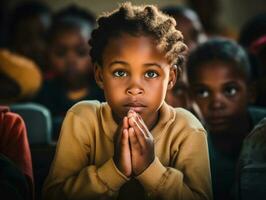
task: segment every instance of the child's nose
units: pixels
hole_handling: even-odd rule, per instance
[[[212,109],[219,109],[224,108],[225,104],[224,99],[222,94],[214,94],[211,99],[210,106]]]
[[[130,88],[127,90],[127,94],[133,96],[140,95],[144,93],[144,92],[141,88],[133,87],[135,88]]]
[[[73,50],[69,50],[67,53],[67,57],[66,58],[67,62],[71,63],[75,63],[76,62],[78,57],[74,51]]]

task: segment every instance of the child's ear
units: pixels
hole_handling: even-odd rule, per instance
[[[169,90],[172,89],[175,84],[177,79],[181,76],[181,68],[175,65],[173,65],[170,69],[170,71],[168,85],[167,89]]]
[[[98,86],[102,89],[104,88],[103,79],[103,75],[102,68],[97,64],[95,64],[94,67],[95,75],[95,79]]]

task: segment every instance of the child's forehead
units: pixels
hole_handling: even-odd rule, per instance
[[[139,60],[148,60],[162,62],[167,62],[167,59],[165,57],[165,53],[159,50],[156,43],[151,36],[141,35],[136,36],[128,34],[123,34],[119,37],[116,37],[109,40],[104,50],[103,55],[103,61],[111,60],[114,59],[118,59],[127,60],[136,59],[133,61],[137,62]]]
[[[52,37],[54,41],[57,41],[64,37],[68,38],[72,37],[76,37],[81,39],[87,42],[89,38],[89,34],[88,30],[81,28],[77,27],[73,27],[65,28],[61,27],[63,28],[59,28],[55,33],[54,31],[53,37]]]
[[[204,63],[203,63],[197,67],[197,68],[195,71],[194,78],[197,79],[211,79],[211,78],[215,80],[216,79],[217,81],[222,79],[226,80],[227,79],[235,79],[239,80],[246,81],[246,77],[244,71],[238,67],[235,63],[216,60],[217,61],[212,61]]]
[[[122,32],[109,38],[107,44],[106,43],[107,48],[109,45],[119,46],[118,47],[129,45],[134,45],[134,43],[142,43],[144,47],[145,46],[151,46],[156,47],[157,44],[153,36],[152,35],[144,34],[145,33],[132,34],[124,32]],[[127,46],[129,47],[131,46]]]

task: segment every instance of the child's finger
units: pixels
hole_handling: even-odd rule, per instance
[[[133,128],[132,127],[128,129],[129,137],[130,144],[131,146],[132,152],[136,151],[136,150],[141,152],[141,147],[139,142],[137,138]]]
[[[129,120],[128,121],[130,126],[133,127],[138,128],[140,131],[142,129],[139,125],[136,120],[137,120],[136,116],[129,118]]]
[[[117,146],[118,144],[119,146],[123,132],[124,129],[128,129],[128,122],[128,118],[124,117],[122,123],[120,124],[114,137],[114,140]],[[127,128],[125,128],[126,126]]]
[[[136,120],[139,126],[143,131],[146,137],[153,138],[152,134],[151,134],[142,118],[141,117],[141,116],[137,114]]]
[[[129,139],[128,141],[129,138],[128,129],[124,129],[122,132],[121,137],[121,143],[120,141],[121,147],[122,149],[126,147],[129,147],[129,141],[128,143]]]
[[[149,132],[144,122],[141,117],[140,117],[137,113],[136,118],[135,120],[138,126],[142,131],[142,132],[145,136],[145,138],[148,138],[149,136],[148,132],[149,134]]]
[[[118,143],[119,147],[118,147],[120,150],[120,155],[123,157],[130,156],[129,154],[130,150],[129,143],[129,138],[128,129],[124,129],[121,135],[121,140],[119,144]]]
[[[132,109],[130,109],[127,114],[128,119],[129,118],[135,115],[137,113]]]
[[[145,134],[141,128],[142,127],[139,127],[138,123],[133,119],[135,118],[131,118],[129,119],[133,121],[132,124],[134,126],[130,126],[133,128],[139,143],[140,143],[141,147],[144,148],[145,148],[146,144],[146,140],[147,136],[146,138]]]
[[[127,116],[123,118],[123,126],[122,124],[123,129],[128,129],[129,128],[128,117]]]
[[[134,126],[134,121],[136,117],[136,113],[134,111],[130,110],[128,113],[127,118],[128,116],[128,120],[129,126]]]

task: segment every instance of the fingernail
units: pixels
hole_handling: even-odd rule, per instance
[[[136,116],[135,115],[135,111],[131,109],[128,111],[128,117]]]
[[[134,113],[134,110],[131,109],[127,112],[130,113]]]

